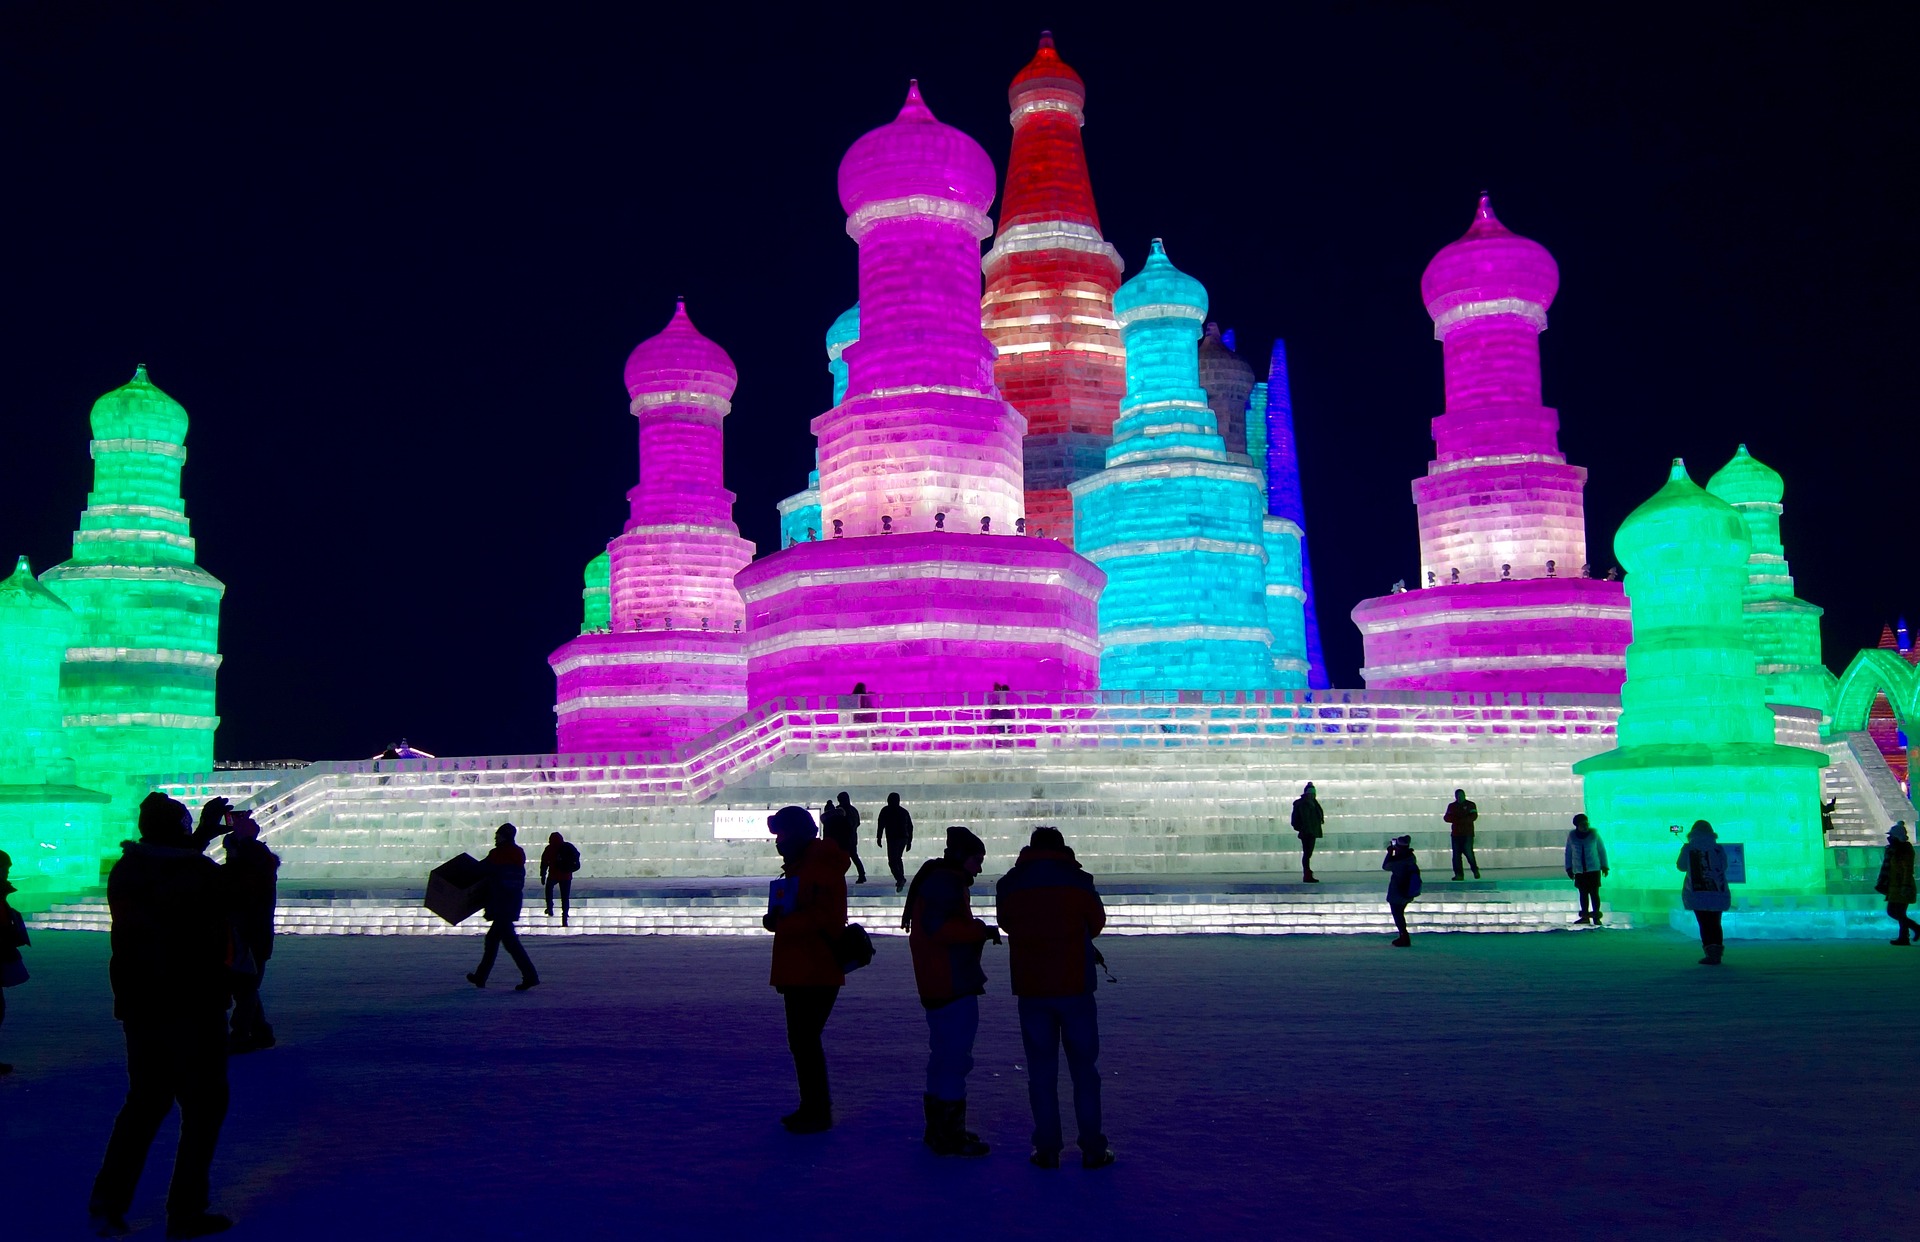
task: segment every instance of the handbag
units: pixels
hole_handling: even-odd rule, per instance
[[[15,987],[27,982],[30,976],[22,958],[16,956],[11,959],[0,963],[0,987]]]
[[[876,952],[869,935],[860,923],[848,923],[843,931],[831,940],[839,968],[845,973],[859,969],[871,963]]]

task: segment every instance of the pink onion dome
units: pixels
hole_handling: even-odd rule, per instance
[[[1043,31],[1034,57],[1013,79],[1009,89],[1009,106],[1018,109],[1024,101],[1067,96],[1077,103],[1084,104],[1086,93],[1084,81],[1057,53],[1050,31]]]
[[[1559,276],[1557,265],[1545,246],[1511,232],[1495,217],[1488,194],[1482,192],[1471,228],[1459,239],[1440,250],[1427,266],[1421,281],[1422,296],[1430,315],[1438,322],[1452,309],[1471,304],[1512,302],[1514,311],[1545,326],[1545,312],[1557,292]]]
[[[849,148],[838,169],[838,193],[844,209],[852,216],[870,204],[916,196],[955,201],[982,213],[994,201],[998,175],[983,148],[961,131],[938,121],[923,101],[916,82],[911,84],[903,107],[894,121],[866,133]]]
[[[644,393],[688,392],[727,401],[737,386],[737,369],[726,352],[694,327],[685,309],[684,300],[677,300],[675,312],[665,329],[635,346],[625,365],[625,384],[632,398]]]

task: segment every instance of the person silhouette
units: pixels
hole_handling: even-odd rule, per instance
[[[562,922],[563,928],[569,924],[571,887],[574,876],[581,868],[581,858],[578,848],[565,840],[560,831],[551,832],[540,861],[540,878],[545,894],[545,914],[552,917],[554,892],[557,886],[561,896]]]
[[[1391,943],[1394,947],[1410,947],[1410,935],[1405,915],[1406,908],[1423,891],[1420,871],[1410,836],[1392,838],[1381,868],[1390,872],[1387,900],[1398,935]]]
[[[1905,821],[1897,821],[1888,829],[1888,840],[1875,890],[1885,897],[1888,915],[1896,922],[1898,937],[1889,943],[1898,946],[1908,946],[1913,942],[1910,933],[1920,934],[1920,925],[1907,916],[1907,910],[1916,898],[1915,863],[1915,848],[1909,840]]]
[[[1453,801],[1446,809],[1442,817],[1450,826],[1452,853],[1453,881],[1463,880],[1462,861],[1470,865],[1475,880],[1480,878],[1474,844],[1478,812],[1476,804],[1465,797],[1464,790],[1456,788]]]
[[[783,999],[789,1048],[794,1062],[800,1097],[799,1108],[780,1119],[790,1133],[813,1134],[832,1128],[832,1112],[828,1070],[823,1045],[824,1028],[846,979],[833,946],[848,924],[845,874],[851,862],[835,843],[817,838],[818,829],[806,808],[788,805],[767,818],[782,864],[782,875],[769,886],[769,906],[762,925],[774,934],[770,983]]]
[[[967,890],[982,868],[986,846],[964,826],[949,826],[944,856],[926,861],[912,879],[900,925],[908,931],[916,984],[928,1027],[929,1053],[923,1102],[925,1125],[923,1140],[936,1155],[974,1157],[986,1155],[990,1148],[966,1128],[966,1078],[974,1064],[972,1054],[979,1026],[979,996],[984,993],[986,978],[980,961],[985,942],[1000,940],[999,932],[971,914]]]
[[[1064,1045],[1073,1091],[1073,1103],[1083,1168],[1097,1169],[1115,1161],[1103,1128],[1101,1086],[1097,1064],[1099,1045],[1096,966],[1104,962],[1093,942],[1105,928],[1106,914],[1097,890],[1056,827],[1040,825],[996,887],[996,914],[1008,939],[1010,969],[1029,1074],[1028,1096],[1034,1121],[1032,1163],[1044,1169],[1058,1168],[1063,1139],[1057,1090],[1059,1052]]]
[[[1600,891],[1602,880],[1609,870],[1605,843],[1584,814],[1576,814],[1563,851],[1564,870],[1575,884],[1579,899],[1579,915],[1575,921],[1596,926],[1602,922]]]
[[[4,1024],[6,1009],[6,989],[26,982],[27,974],[20,949],[30,944],[23,918],[11,905],[7,898],[18,889],[10,882],[11,857],[0,849],[0,1025]],[[10,1063],[0,1062],[0,1075],[10,1074],[14,1068]]]
[[[1700,965],[1720,966],[1724,953],[1722,914],[1730,908],[1730,890],[1727,879],[1727,855],[1710,823],[1699,819],[1692,827],[1687,841],[1681,846],[1676,865],[1684,874],[1682,889],[1683,906],[1695,913],[1704,952]]]
[[[866,883],[867,877],[859,852],[859,829],[861,818],[857,807],[852,804],[846,790],[837,794],[837,803],[829,802],[823,812],[820,826],[824,837],[839,847],[849,856],[851,863],[857,870],[857,883]]]
[[[540,979],[517,935],[515,924],[522,911],[526,863],[525,852],[515,843],[516,829],[512,823],[504,823],[496,830],[494,847],[483,860],[488,873],[483,913],[489,923],[479,967],[466,978],[477,987],[485,988],[499,950],[503,945],[523,977],[513,990],[523,992],[539,985]]]
[[[233,987],[234,999],[229,1046],[231,1053],[245,1053],[274,1047],[277,1038],[266,1019],[261,994],[264,974],[273,951],[279,858],[259,839],[259,827],[246,812],[233,812],[230,818],[231,829],[226,838],[226,862],[222,870],[229,884],[235,913],[238,947],[244,946],[246,954],[236,954]],[[238,969],[243,964],[252,969]]]
[[[1324,834],[1324,810],[1318,801],[1315,784],[1310,782],[1305,785],[1301,796],[1292,803],[1291,826],[1300,840],[1303,875],[1303,883],[1319,882],[1311,869],[1311,859],[1318,841]]]
[[[899,793],[893,792],[888,794],[886,806],[878,813],[876,843],[886,848],[890,871],[896,882],[896,892],[902,891],[906,883],[904,854],[912,845],[913,827],[911,815],[901,803]]]
[[[202,851],[224,826],[230,803],[219,797],[206,802],[197,831],[186,806],[156,791],[139,804],[138,841],[126,841],[107,881],[111,925],[109,979],[127,1047],[128,1093],[114,1124],[88,1203],[95,1234],[112,1237],[129,1231],[125,1217],[159,1125],[177,1101],[180,1111],[180,1135],[166,1207],[168,1237],[193,1238],[225,1231],[232,1221],[208,1210],[211,1161],[229,1104],[227,1012],[231,987],[227,964],[234,945],[232,892],[218,865]]]

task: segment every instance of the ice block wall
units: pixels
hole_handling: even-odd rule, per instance
[[[996,349],[995,381],[1003,395],[1028,421],[1023,445],[1027,532],[1073,543],[1072,482],[1100,470],[1125,388],[1124,349],[1111,301],[1122,274],[1122,260],[1100,231],[1081,133],[1086,95],[1084,81],[1057,54],[1050,34],[1043,33],[1037,53],[1014,79],[1009,90],[1013,136],[1000,226],[983,265],[988,286],[982,302],[983,327]]]

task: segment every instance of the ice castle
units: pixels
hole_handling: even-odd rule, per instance
[[[295,772],[209,771],[218,584],[194,566],[177,487],[185,414],[139,376],[94,411],[100,482],[70,565],[0,586],[0,629],[33,654],[8,667],[0,691],[46,737],[58,701],[60,747],[0,736],[0,803],[28,786],[86,836],[102,791],[158,783],[191,798],[222,791],[254,806],[293,879],[339,887],[409,883],[510,816],[527,833],[565,830],[596,877],[747,876],[767,871],[766,810],[846,788],[868,804],[892,790],[941,819],[973,825],[996,858],[1011,855],[1035,823],[1060,822],[1095,871],[1190,887],[1142,899],[1134,930],[1362,929],[1365,921],[1282,894],[1254,915],[1207,877],[1257,879],[1292,865],[1286,805],[1312,779],[1329,816],[1316,868],[1374,875],[1382,838],[1407,833],[1429,854],[1446,848],[1440,806],[1461,785],[1481,804],[1481,864],[1499,872],[1556,868],[1570,815],[1582,807],[1622,832],[1628,869],[1653,875],[1667,747],[1693,731],[1716,749],[1695,774],[1758,755],[1793,772],[1761,779],[1791,837],[1752,832],[1755,864],[1803,894],[1894,818],[1913,814],[1865,730],[1878,694],[1920,720],[1920,680],[1896,653],[1869,653],[1836,682],[1821,663],[1817,608],[1795,597],[1779,537],[1780,477],[1742,451],[1702,489],[1645,506],[1616,541],[1630,573],[1624,593],[1587,554],[1582,470],[1558,450],[1558,413],[1543,404],[1538,341],[1560,281],[1550,253],[1502,225],[1483,195],[1466,235],[1437,253],[1419,283],[1443,360],[1445,410],[1431,421],[1435,458],[1413,486],[1422,566],[1411,587],[1358,605],[1367,689],[1326,688],[1286,343],[1273,342],[1263,379],[1210,319],[1206,288],[1155,244],[1131,270],[1100,229],[1082,140],[1087,88],[1046,36],[1008,90],[1013,145],[995,225],[996,171],[978,142],[936,118],[915,83],[894,118],[856,140],[837,171],[859,296],[824,332],[832,402],[809,423],[817,445],[806,487],[780,502],[780,547],[757,551],[739,535],[720,467],[737,369],[678,304],[664,329],[635,348],[624,373],[640,455],[627,525],[585,564],[579,631],[554,651],[556,750],[538,755],[327,762]],[[1739,718],[1700,714],[1713,693],[1670,678],[1672,636],[1706,636]],[[1525,895],[1492,891],[1460,926],[1544,926]],[[181,746],[88,769],[105,740],[159,729]],[[682,926],[636,897],[609,907],[601,931]],[[313,925],[421,929],[408,912],[354,913],[342,906]],[[1713,537],[1712,566],[1676,552],[1670,509]],[[105,583],[164,582],[132,623]],[[1837,805],[1825,856],[1804,832],[1820,795]]]

